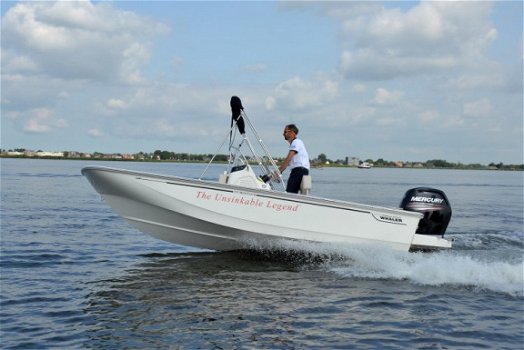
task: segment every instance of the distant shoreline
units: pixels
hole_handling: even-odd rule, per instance
[[[155,159],[131,159],[80,157],[50,157],[28,156],[12,156],[3,154],[0,155],[0,159],[27,159],[50,160],[80,161],[125,162],[148,163],[170,163],[193,164],[206,164],[210,161],[200,160],[175,160],[171,159],[167,160]],[[433,166],[405,166],[375,165],[370,169],[362,169],[362,171],[368,171],[374,168],[403,169],[439,169],[462,170],[479,170],[502,171],[524,171],[524,164],[518,165],[510,164],[506,165],[502,168],[477,164],[461,164],[458,166],[449,166],[445,167]],[[358,168],[358,165],[351,165],[331,163],[332,164],[318,164],[312,165],[312,169],[331,168]],[[222,161],[214,161],[214,163],[222,164],[228,162]]]

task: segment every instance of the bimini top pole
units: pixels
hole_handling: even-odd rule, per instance
[[[278,170],[278,167],[275,161],[272,157],[268,149],[249,118],[245,112],[243,110],[242,115],[243,117],[252,131],[255,137],[259,143],[274,170],[277,170],[276,173],[279,177],[279,181],[282,185],[285,190],[285,185],[281,174]]]
[[[230,105],[232,110],[232,118],[231,125],[236,122],[239,132],[245,137],[245,122],[249,127],[254,135],[274,170],[278,170],[278,167],[275,162],[266,146],[249,118],[245,112],[241,102],[240,98],[236,96],[232,96],[230,101]],[[276,171],[277,174],[279,174],[279,180],[285,189],[284,182],[280,172]],[[248,140],[248,144],[250,147],[254,157],[258,160],[259,158],[254,151]],[[259,161],[259,165],[261,165],[266,171],[273,172],[269,169]]]
[[[218,153],[225,143],[229,136],[230,140],[231,140],[231,135],[236,127],[237,126],[233,125],[226,135],[226,136],[220,145],[217,149],[215,153],[211,159],[208,163],[204,170],[200,176],[199,179],[202,179],[204,175],[207,171],[209,167],[214,160]]]
[[[232,113],[230,129],[224,140],[217,150],[215,154],[207,165],[200,177],[201,180],[209,167],[229,136],[229,150],[230,166],[232,159],[232,149],[235,149],[242,154],[241,150],[241,146],[246,143],[258,165],[269,176],[275,173],[280,175],[278,179],[285,191],[285,185],[282,176],[278,171],[278,167],[275,162],[266,146],[252,123],[244,111],[240,98],[236,96],[232,96],[230,102]],[[267,160],[264,162],[263,158],[259,157],[246,134],[246,122],[258,142]],[[235,129],[237,129],[241,135],[242,139],[238,147],[233,147],[235,133]]]

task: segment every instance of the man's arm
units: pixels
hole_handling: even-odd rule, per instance
[[[290,150],[286,158],[280,166],[279,169],[280,173],[282,173],[288,166],[291,160],[296,153],[297,155],[297,152],[293,150]]]

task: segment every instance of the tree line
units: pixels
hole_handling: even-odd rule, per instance
[[[227,163],[229,156],[225,154],[202,154],[182,153],[165,150],[156,150],[153,152],[140,152],[129,155],[131,157],[122,157],[124,154],[118,153],[109,155],[101,152],[93,152],[89,158],[78,152],[64,152],[63,159],[102,159],[119,160],[150,161],[169,161],[192,162],[209,162],[214,156],[214,161]],[[445,160],[439,159],[428,160],[423,162],[397,161],[391,161],[380,158],[375,160],[366,158],[365,162],[373,164],[374,167],[382,167],[425,168],[452,169],[476,169],[511,170],[524,170],[524,164],[505,164],[501,162],[496,163],[492,162],[487,165],[476,163],[469,164],[449,162]],[[322,166],[350,166],[355,165],[349,163],[348,158],[343,160],[339,159],[334,161],[330,159],[323,152],[315,158],[311,160],[313,165]],[[0,149],[1,156],[5,157],[10,150]],[[13,151],[25,153],[26,149],[18,148]],[[284,159],[276,157],[275,161],[281,161]],[[19,156],[24,158],[27,156]]]

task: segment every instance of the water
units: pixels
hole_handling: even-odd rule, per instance
[[[324,349],[328,348],[389,349],[522,349],[524,343],[523,172],[385,169],[360,170],[327,168],[313,170],[314,194],[319,196],[396,207],[407,189],[417,186],[432,186],[446,191],[453,208],[453,216],[446,236],[455,240],[453,250],[439,253],[403,253],[386,250],[345,246],[274,243],[277,248],[305,251],[297,260],[270,260],[244,254],[211,252],[174,245],[154,239],[135,230],[113,212],[80,174],[81,167],[94,164],[199,178],[204,166],[192,164],[97,162],[10,159],[1,159],[1,281],[0,336],[2,348],[40,349],[55,348],[119,349],[123,348],[174,349]],[[210,179],[223,168],[216,165],[207,172]]]

